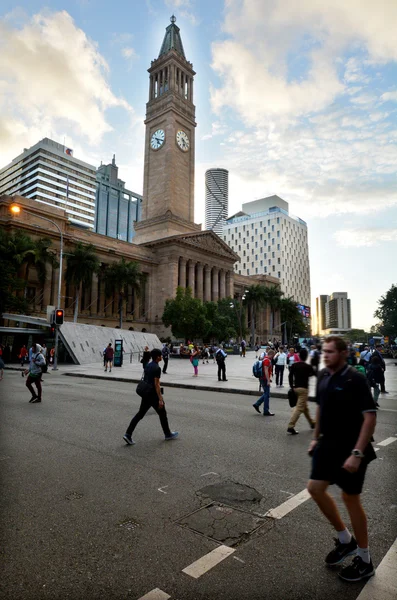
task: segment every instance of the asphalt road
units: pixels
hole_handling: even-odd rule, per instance
[[[121,438],[139,403],[134,385],[120,382],[75,379],[52,373],[45,376],[43,403],[32,405],[20,373],[7,371],[0,385],[1,432],[0,461],[2,476],[1,514],[2,548],[1,599],[138,599],[157,588],[163,592],[148,598],[183,600],[267,600],[356,599],[364,585],[343,583],[335,571],[325,568],[323,558],[333,546],[333,532],[312,501],[307,500],[278,520],[263,515],[305,489],[311,463],[305,452],[312,434],[302,417],[297,426],[301,435],[293,437],[285,435],[290,412],[285,399],[273,399],[270,406],[277,416],[265,418],[254,411],[251,396],[220,394],[179,389],[166,390],[166,402],[171,428],[180,431],[179,439],[165,443],[157,415],[151,410],[135,431],[136,446],[127,447]],[[378,447],[378,459],[370,465],[363,497],[369,519],[370,547],[375,566],[379,564],[397,537],[396,443]],[[382,396],[375,442],[397,435],[397,400]],[[219,546],[219,542],[234,547],[234,553],[196,579],[181,571]]]

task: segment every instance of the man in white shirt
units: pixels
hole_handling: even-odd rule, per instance
[[[372,354],[368,346],[365,346],[364,350],[360,353],[360,363],[366,368],[367,368],[370,362]]]
[[[275,365],[276,383],[276,387],[280,387],[280,388],[284,387],[283,384],[283,378],[287,357],[283,347],[281,345],[278,352],[274,358]]]

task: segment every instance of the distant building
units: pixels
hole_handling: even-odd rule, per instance
[[[115,157],[113,156],[112,164],[102,165],[98,168],[96,176],[97,181],[96,198],[95,232],[125,241],[131,242],[135,236],[134,221],[141,221],[142,200],[142,196],[126,189],[124,181],[118,179],[118,168],[115,162]]]
[[[307,224],[300,218],[290,215],[288,202],[275,195],[243,204],[242,211],[227,219],[223,231],[223,240],[240,256],[241,262],[235,264],[235,272],[244,275],[256,275],[263,274],[278,278],[285,297],[292,297],[296,302],[310,309],[310,274]]]
[[[329,295],[321,295],[316,298],[316,331],[313,332],[319,335],[324,335],[324,331],[326,330],[326,314],[325,310],[326,304],[329,299]]]
[[[342,335],[351,329],[351,302],[346,292],[333,292],[325,304],[325,312],[326,328],[324,333],[325,335],[338,334]]]
[[[64,209],[70,221],[77,225],[90,229],[94,229],[95,213],[96,169],[97,168],[74,157],[73,150],[46,137],[30,148],[25,150],[10,163],[0,170],[0,194],[19,195],[52,206]]]
[[[206,170],[205,177],[205,184],[206,188],[205,197],[205,230],[213,230],[218,236],[222,236],[223,230],[228,214],[228,178],[229,174],[226,169],[218,168]]]

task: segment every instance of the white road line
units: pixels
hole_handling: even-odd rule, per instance
[[[397,587],[397,538],[379,565],[376,570],[375,576],[369,580],[357,598],[357,600],[395,600]]]
[[[146,594],[142,597],[137,600],[167,600],[172,597],[158,588],[156,588]]]
[[[196,579],[204,574],[226,558],[230,555],[235,552],[235,549],[229,547],[224,545],[221,545],[199,559],[181,571],[184,573]]]
[[[306,488],[304,490],[288,499],[288,500],[277,507],[268,511],[264,516],[276,519],[280,519],[293,510],[298,506],[309,499],[311,497]]]
[[[397,437],[393,437],[395,436],[391,437],[390,437],[382,441],[377,443],[378,446],[386,446],[392,443],[397,441]]]
[[[170,486],[166,485],[160,488],[158,488],[158,491],[162,493],[166,494],[169,492],[164,491],[164,488],[166,488]]]

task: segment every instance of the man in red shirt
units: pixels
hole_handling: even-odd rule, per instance
[[[114,351],[111,343],[109,343],[105,351],[105,373],[107,370],[109,366],[109,371],[110,373],[112,369],[113,361]]]
[[[264,409],[263,416],[275,416],[270,410],[269,404],[270,400],[270,387],[272,372],[272,361],[274,354],[274,350],[269,350],[267,356],[265,356],[262,362],[262,376],[260,377],[260,381],[264,392],[260,398],[253,405],[254,409],[260,414],[259,406],[264,402]]]

